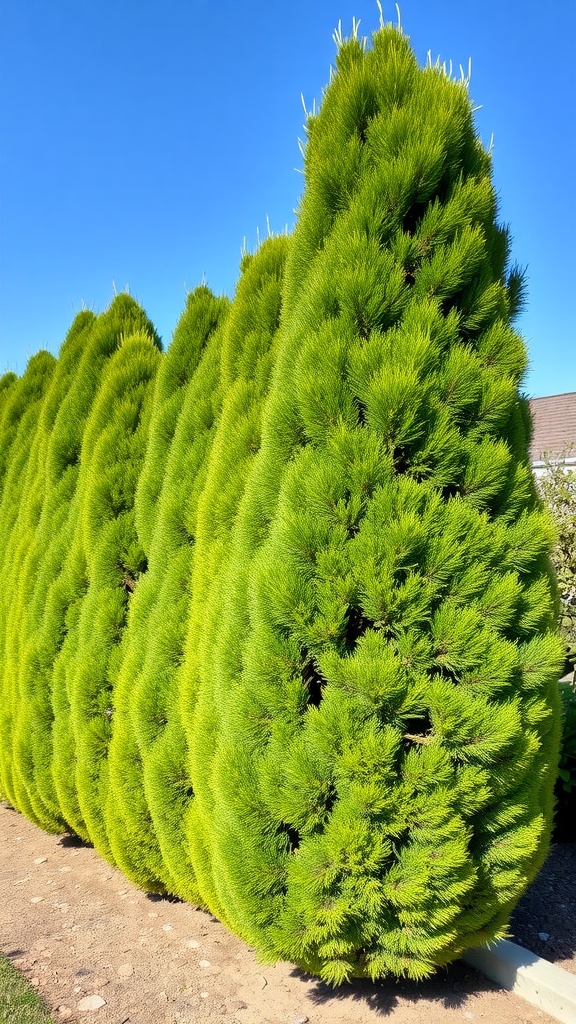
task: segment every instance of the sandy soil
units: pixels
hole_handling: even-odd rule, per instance
[[[71,845],[69,840],[45,834],[12,809],[0,804],[0,947],[43,995],[57,1022],[96,1024],[349,1024],[373,1024],[387,1020],[405,1024],[449,1024],[466,1021],[500,1024],[549,1024],[554,1019],[509,992],[502,991],[464,963],[456,963],[425,984],[355,982],[336,992],[283,962],[274,967],[259,965],[253,951],[209,915],[184,903],[145,894],[134,887],[118,870],[110,867],[93,849]],[[99,1009],[83,1009],[90,996],[98,996]]]

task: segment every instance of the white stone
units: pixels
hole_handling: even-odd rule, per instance
[[[107,1004],[106,1001],[98,993],[93,995],[87,996],[80,1000],[77,1006],[78,1011],[89,1011],[96,1010]]]
[[[122,978],[128,978],[133,975],[134,971],[133,964],[127,963],[120,966],[117,970],[117,974]]]
[[[44,856],[43,857],[39,857],[34,859],[34,863],[37,865],[47,862],[48,857]]]
[[[190,940],[186,942],[186,947],[192,949],[196,949],[200,947],[200,943],[196,940]]]
[[[43,897],[36,896],[31,898],[31,903],[36,904],[43,901]]]
[[[538,935],[539,939],[543,942],[546,942],[549,938],[550,937],[549,933],[543,932],[539,932]]]
[[[204,959],[199,961],[199,965],[204,968],[209,967],[211,966],[211,962],[206,959]]]

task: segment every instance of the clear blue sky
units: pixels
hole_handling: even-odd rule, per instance
[[[269,219],[273,232],[291,228],[303,180],[297,138],[302,132],[301,91],[309,108],[320,97],[334,56],[333,30],[340,18],[348,35],[353,15],[361,19],[361,32],[370,33],[379,23],[374,0],[292,0],[288,3],[209,0],[0,0],[0,370],[23,371],[27,358],[42,346],[56,353],[81,302],[100,312],[125,285],[145,308],[167,344],[184,305],[186,291],[204,279],[215,292],[233,293],[244,236],[250,250]],[[525,390],[536,396],[576,389],[576,2],[561,0],[552,5],[521,0],[402,0],[402,24],[422,64],[429,49],[457,67],[472,58],[471,97],[480,105],[476,123],[486,146],[494,132],[494,181],[501,200],[501,218],[511,225],[514,238],[513,258],[529,269],[529,306],[520,323],[532,361]],[[397,20],[394,5],[384,1],[385,20]]]

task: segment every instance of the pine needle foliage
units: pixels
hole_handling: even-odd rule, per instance
[[[94,313],[83,311],[75,319],[62,346],[40,411],[33,465],[27,479],[19,516],[25,541],[22,557],[17,559],[13,588],[11,638],[17,642],[11,656],[6,657],[7,670],[18,680],[19,706],[13,741],[13,758],[28,801],[33,808],[36,823],[51,831],[61,830],[66,825],[60,813],[52,779],[51,742],[52,707],[51,702],[51,669],[58,648],[60,618],[58,605],[54,608],[47,602],[51,585],[66,555],[70,538],[67,529],[69,506],[76,487],[83,420],[78,403],[71,407],[71,398],[77,386],[78,366],[96,320]]]
[[[266,957],[291,959],[335,985],[353,976],[422,978],[473,944],[503,934],[510,910],[545,858],[549,838],[559,739],[556,677],[562,653],[553,629],[557,604],[549,567],[550,524],[534,492],[527,455],[528,421],[520,387],[526,363],[523,343],[510,324],[518,302],[518,276],[508,270],[508,236],[498,224],[488,156],[475,133],[468,90],[437,67],[419,68],[405,36],[386,26],[374,34],[370,49],[354,38],[340,44],[334,74],[318,114],[308,118],[304,193],[287,263],[280,347],[263,419],[262,443],[249,477],[233,533],[219,629],[228,646],[213,648],[217,672],[201,682],[198,706],[213,706],[210,736],[216,746],[210,770],[191,774],[196,800],[211,813],[209,880],[205,884],[205,901]]]
[[[289,241],[285,236],[269,237],[254,255],[245,256],[242,263],[242,274],[224,333],[221,364],[221,387],[225,397],[213,444],[206,460],[206,475],[198,505],[190,607],[185,654],[178,682],[179,699],[189,748],[189,765],[192,779],[210,775],[217,722],[215,698],[211,685],[201,686],[201,680],[209,684],[215,681],[215,645],[223,625],[223,603],[226,595],[220,586],[225,577],[232,536],[248,477],[260,446],[262,414],[278,343],[283,281]],[[212,832],[218,825],[206,800],[207,790],[200,787],[196,796],[192,785],[185,817],[185,831],[203,899],[226,920],[226,910],[211,888],[208,851]],[[196,697],[200,692],[201,698],[196,707]]]
[[[87,569],[87,587],[78,616],[77,641],[66,663],[67,688],[70,694],[71,720],[75,743],[76,786],[80,808],[90,840],[105,856],[110,856],[104,817],[108,776],[106,760],[113,713],[113,693],[117,676],[121,641],[135,582],[146,565],[145,554],[138,540],[134,519],[134,496],[146,445],[154,381],[160,357],[159,352],[149,335],[142,332],[126,338],[109,363],[86,427],[82,456],[86,474],[80,528]]]
[[[102,792],[105,760],[110,729],[110,694],[114,684],[118,650],[134,580],[142,570],[145,558],[136,536],[133,507],[135,487],[142,460],[147,431],[151,393],[160,354],[150,335],[142,331],[122,339],[120,346],[108,362],[86,424],[82,443],[78,514],[71,555],[84,569],[83,586],[74,603],[74,614],[60,652],[62,662],[58,667],[69,702],[69,717],[66,724],[74,744],[68,752],[68,776],[72,775],[82,831],[103,854],[109,854],[102,816]]]
[[[28,816],[33,818],[33,811],[28,802],[22,806],[17,803],[14,778],[15,768],[11,757],[14,721],[20,707],[17,680],[9,669],[9,660],[16,638],[12,627],[13,598],[20,560],[28,538],[27,534],[22,535],[19,516],[22,503],[26,496],[26,480],[30,471],[42,402],[56,365],[55,358],[44,350],[30,359],[22,377],[10,382],[7,390],[3,390],[2,418],[0,422],[3,484],[0,506],[0,576],[2,583],[0,594],[0,736],[0,788],[4,796]]]
[[[106,810],[106,828],[115,860],[129,877],[150,891],[175,891],[177,886],[169,867],[170,857],[162,854],[144,783],[144,768],[151,746],[158,745],[167,723],[169,695],[179,660],[183,628],[187,615],[190,566],[194,542],[193,520],[190,516],[190,499],[219,406],[218,385],[220,342],[219,329],[228,312],[228,299],[217,298],[203,285],[191,293],[157,376],[146,455],[136,491],[135,514],[138,536],[147,557],[147,569],[135,582],[122,648],[117,681],[112,698],[113,712],[109,759],[109,787]],[[167,806],[182,801],[188,787],[182,764],[174,771],[169,749],[161,761],[162,781],[160,785],[166,820],[159,823],[160,834],[168,833],[166,845],[171,846],[173,825]],[[142,700],[142,712],[136,711]]]
[[[73,383],[61,407],[59,418],[65,423],[76,423],[74,444],[78,446],[78,468],[74,490],[66,504],[67,510],[59,541],[63,556],[50,584],[40,634],[41,641],[50,655],[47,659],[46,674],[50,681],[51,719],[45,721],[46,743],[51,745],[51,777],[60,813],[70,829],[88,840],[85,822],[79,807],[75,776],[76,745],[71,716],[70,670],[76,653],[80,616],[91,581],[89,562],[90,552],[86,551],[84,525],[87,495],[98,495],[97,491],[91,489],[90,468],[91,452],[97,443],[98,433],[94,428],[88,429],[111,361],[131,335],[146,335],[156,349],[161,343],[144,312],[130,296],[121,294],[116,297],[107,311],[98,317],[85,344]],[[107,453],[110,469],[119,453],[117,449]],[[54,430],[54,453],[59,451],[58,433]],[[99,422],[104,427],[113,428],[102,416]],[[123,411],[123,403],[117,402],[118,410]]]

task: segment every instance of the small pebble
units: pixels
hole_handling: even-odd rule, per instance
[[[132,964],[128,963],[122,965],[117,969],[117,973],[119,977],[124,978],[128,978],[132,976],[134,972],[134,968]]]
[[[307,1024],[309,1018],[305,1015],[297,1015],[291,1019],[290,1024]]]
[[[169,925],[170,924],[166,924],[162,926],[162,929],[166,932],[173,930],[173,926]]]
[[[200,995],[200,997],[204,999],[208,998],[209,994],[208,992],[201,992]]]
[[[543,942],[546,942],[549,938],[550,937],[549,933],[543,932],[539,932],[538,935],[539,939]]]
[[[199,961],[199,965],[204,968],[209,967],[211,966],[211,962],[208,960],[204,959]]]
[[[32,898],[31,899],[31,903],[36,904],[43,901],[43,897],[36,896]]]
[[[186,947],[192,949],[196,949],[200,947],[200,943],[196,940],[190,940],[186,942]]]
[[[34,859],[34,863],[37,865],[47,862],[47,857],[43,856],[44,857],[39,857]]]

